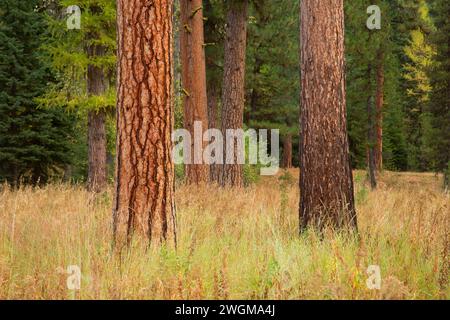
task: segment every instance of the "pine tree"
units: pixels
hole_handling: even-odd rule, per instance
[[[46,87],[53,79],[45,60],[43,53],[39,50],[46,28],[45,22],[41,14],[35,10],[38,1],[28,1],[2,0],[0,4],[0,120],[0,182],[7,181],[16,186],[22,178],[24,182],[37,183],[44,183],[57,170],[61,171],[64,166],[70,162],[70,150],[69,143],[72,123],[69,117],[60,110],[49,110],[37,109],[37,105],[34,99],[43,93]]]
[[[180,38],[181,52],[182,78],[182,82],[184,97],[184,129],[188,130],[193,138],[195,122],[200,122],[202,130],[202,138],[204,133],[208,128],[208,112],[206,82],[205,57],[204,46],[203,8],[201,0],[181,0],[180,4],[181,22]],[[203,157],[202,148],[195,148],[195,144],[194,139],[191,139],[191,163],[185,165],[185,173],[187,183],[199,184],[209,182],[210,177],[208,164],[196,163],[199,159],[203,163]]]
[[[298,67],[299,63],[298,48],[298,10],[292,10],[293,7],[298,9],[299,2],[290,0],[271,1],[265,0],[254,2],[251,13],[252,19],[249,25],[248,38],[248,48],[246,90],[247,102],[244,116],[245,122],[249,127],[259,129],[279,129],[283,139],[283,156],[282,167],[292,167],[293,157],[293,137],[298,137],[299,89],[299,76]]]
[[[344,227],[357,227],[352,174],[350,165],[347,129],[344,53],[344,9],[342,0],[322,2],[311,0],[302,0],[300,12],[301,81],[300,150],[300,207],[301,229],[311,226],[321,229],[328,226],[339,228]]]
[[[119,251],[130,243],[134,234],[144,237],[148,243],[153,242],[159,243],[167,241],[176,244],[176,225],[174,199],[174,166],[172,156],[172,144],[171,135],[174,127],[173,110],[172,27],[173,11],[173,1],[157,0],[150,3],[144,0],[140,0],[130,3],[125,0],[119,0],[117,15],[118,37],[118,59],[117,118],[117,145],[115,198],[113,212],[113,228],[115,245]],[[130,24],[135,27],[129,29]]]
[[[436,28],[431,37],[433,43],[436,49],[435,65],[430,71],[430,75],[431,84],[433,88],[430,94],[430,107],[432,131],[432,141],[433,155],[435,170],[445,172],[445,183],[448,187],[450,179],[450,81],[450,24],[447,22],[450,15],[450,2],[443,0],[435,0],[433,3],[433,9],[434,23]]]
[[[236,130],[243,129],[243,118],[245,98],[245,71],[247,28],[248,0],[233,0],[228,3],[227,13],[226,34],[224,49],[224,67],[223,80],[222,103],[222,133],[226,141],[227,130]],[[224,158],[227,153],[234,154],[234,158],[229,160],[233,162],[232,164],[225,160],[219,175],[220,185],[225,186],[241,187],[244,185],[242,164],[238,164],[238,154],[243,153],[244,150],[239,150],[236,143],[231,144],[235,151],[227,150],[227,141],[224,148]]]
[[[108,115],[112,113],[115,102],[114,89],[113,91],[115,60],[115,0],[83,0],[76,2],[81,10],[81,25],[79,30],[68,30],[66,9],[74,3],[69,0],[59,0],[46,5],[51,34],[49,41],[44,47],[51,57],[54,70],[59,74],[59,83],[48,90],[40,100],[40,104],[44,106],[59,107],[64,106],[76,110],[78,114],[86,114],[88,130],[87,134],[88,144],[88,189],[95,192],[101,191],[106,187],[107,179],[107,132],[106,123]]]
[[[382,13],[381,20],[381,30],[369,30],[366,26],[366,21],[369,16],[366,12],[367,7],[373,4],[370,0],[354,2],[346,2],[346,45],[348,113],[350,148],[352,163],[354,167],[361,168],[368,167],[372,161],[374,173],[384,168],[398,170],[405,170],[407,165],[406,152],[406,135],[403,123],[404,113],[404,89],[402,85],[405,81],[401,78],[404,55],[403,47],[407,41],[409,31],[396,14],[401,6],[397,7],[397,1],[377,1]],[[368,115],[368,106],[371,111]],[[370,155],[374,156],[371,161]]]
[[[223,53],[225,26],[224,16],[223,12],[225,5],[223,1],[219,0],[203,0],[204,7],[205,23],[204,22],[205,34],[205,53],[206,65],[207,87],[208,117],[209,129],[218,129],[221,125],[220,119],[221,109],[221,97],[223,74]],[[219,183],[219,173],[221,169],[221,164],[210,164],[210,181],[214,183]]]

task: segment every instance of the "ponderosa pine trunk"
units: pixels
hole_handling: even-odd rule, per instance
[[[346,226],[356,227],[357,223],[354,201],[352,173],[349,158],[349,148],[347,130],[345,74],[344,43],[344,21],[343,0],[302,0],[300,11],[301,30],[300,34],[301,68],[300,162],[300,209],[301,231],[310,225],[320,230],[327,226],[338,228]]]
[[[181,25],[180,36],[182,75],[182,84],[184,95],[184,128],[190,132],[191,136],[191,159],[192,163],[185,165],[186,182],[190,184],[199,184],[209,182],[209,165],[203,163],[203,154],[202,149],[206,146],[206,142],[202,142],[203,148],[194,148],[194,122],[201,122],[202,126],[202,138],[204,133],[208,128],[208,117],[207,102],[204,40],[203,13],[202,0],[180,0]]]
[[[226,35],[224,49],[224,70],[223,81],[222,104],[222,132],[225,141],[226,136],[227,129],[243,129],[244,98],[245,100],[245,65],[246,51],[247,29],[247,20],[248,0],[233,0],[228,2],[228,9],[226,21]],[[222,186],[241,187],[244,185],[243,176],[243,168],[242,164],[238,164],[238,154],[245,150],[237,150],[237,143],[234,143],[234,164],[224,162],[219,175],[219,181]],[[224,159],[226,159],[227,147],[227,142],[224,141]]]
[[[95,111],[93,110],[88,112],[88,190],[97,193],[103,191],[107,185],[107,151],[106,128],[106,111],[103,109]],[[108,86],[108,82],[104,72],[101,68],[93,65],[89,65],[87,71],[87,91],[89,96],[102,96],[107,90]],[[87,49],[88,57],[93,58],[104,55],[104,47],[94,45]]]
[[[376,84],[377,82],[376,97],[376,133],[375,160],[375,167],[377,171],[383,171],[383,116],[384,94],[384,83],[385,79],[384,72],[384,53],[381,48],[377,56],[377,77]]]
[[[292,168],[292,136],[291,134],[287,134],[284,138],[283,143],[283,156],[282,167],[287,169]]]
[[[133,234],[138,234],[145,237],[149,244],[165,242],[176,245],[176,224],[174,200],[174,165],[172,157],[172,145],[171,134],[174,126],[172,84],[172,24],[173,2],[169,0],[156,0],[152,1],[140,0],[134,1],[118,0],[117,5],[118,46],[117,119],[117,145],[115,197],[113,212],[113,230],[115,249],[120,249],[130,244]]]

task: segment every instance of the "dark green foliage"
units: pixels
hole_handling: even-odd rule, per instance
[[[298,8],[299,2],[295,0],[283,0],[273,1],[266,0],[262,1],[255,1],[250,13],[247,52],[246,91],[246,108],[244,117],[247,125],[251,128],[279,129],[281,136],[292,134],[294,138],[298,138],[299,94],[299,59],[298,36],[299,31],[298,20]],[[297,156],[297,151],[292,153]],[[296,141],[293,145],[299,145]]]
[[[384,64],[385,78],[383,116],[383,148],[384,168],[392,170],[402,170],[423,171],[433,169],[438,155],[446,153],[442,149],[437,153],[433,147],[437,127],[444,128],[443,124],[432,123],[437,120],[433,116],[429,100],[433,85],[428,74],[434,63],[434,50],[429,41],[430,36],[433,32],[434,26],[429,14],[427,0],[407,0],[381,1],[369,1],[346,2],[346,43],[347,65],[347,94],[350,144],[353,166],[363,168],[366,164],[366,148],[369,144],[365,135],[367,123],[366,104],[368,95],[374,95],[375,75],[372,71],[369,76],[368,70],[376,67],[378,51],[383,50],[385,59]],[[369,31],[364,25],[367,18],[366,9],[371,4],[379,4],[382,14],[382,30]]]
[[[430,72],[431,83],[432,89],[430,97],[430,106],[432,133],[431,144],[434,162],[434,169],[441,171],[447,170],[447,184],[450,171],[450,70],[450,25],[449,21],[450,13],[450,2],[445,0],[436,0],[432,2],[432,12],[436,29],[432,34],[431,40],[436,49],[436,62],[433,68]]]
[[[46,42],[40,45],[49,57],[49,61],[57,81],[48,86],[41,96],[37,100],[40,106],[47,109],[55,109],[62,108],[71,113],[76,120],[75,126],[78,134],[72,141],[73,161],[70,174],[73,181],[84,181],[87,176],[88,167],[87,128],[87,112],[94,110],[107,110],[107,144],[109,177],[113,178],[113,157],[115,153],[115,71],[116,65],[115,0],[80,0],[75,3],[69,0],[47,0],[42,5],[42,14],[45,18],[48,25],[48,31]],[[109,83],[108,89],[103,95],[89,95],[87,88],[87,72],[88,66],[94,66],[102,69]],[[81,8],[81,29],[68,30],[66,8],[75,4]],[[103,55],[89,55],[90,48],[95,46],[102,47]]]
[[[369,142],[367,138],[368,125],[367,102],[369,98],[374,99],[376,88],[376,70],[378,63],[378,53],[383,51],[384,57],[382,62],[385,72],[385,107],[382,111],[385,125],[392,121],[390,115],[399,115],[399,105],[393,102],[394,98],[391,94],[395,94],[398,88],[394,88],[397,84],[395,80],[399,73],[398,65],[393,49],[392,36],[392,29],[386,1],[378,1],[374,2],[366,0],[354,2],[345,2],[346,36],[347,87],[347,101],[349,136],[351,158],[353,167],[358,168],[365,168],[367,163],[366,153]],[[369,16],[366,10],[372,4],[379,4],[382,14],[382,23],[381,30],[369,30],[366,26],[366,22]],[[387,145],[391,148],[383,150],[387,157],[403,152],[397,148],[403,147],[395,142]],[[399,162],[399,159],[391,159],[395,162]],[[401,132],[393,133],[402,136]]]
[[[222,1],[214,0],[203,0],[204,8],[204,14],[205,20],[204,27],[205,49],[205,54],[208,90],[215,90],[216,94],[220,97],[223,78],[223,46],[225,34],[225,26],[224,5]]]
[[[73,181],[83,180],[87,169],[87,111],[101,109],[108,110],[107,130],[108,138],[108,161],[112,162],[115,138],[114,108],[115,104],[115,0],[80,0],[75,3],[68,0],[23,1],[1,0],[0,8],[0,181],[7,180],[14,184],[21,178],[28,182],[45,181],[54,174],[68,172]],[[375,94],[377,53],[383,52],[384,56],[383,158],[385,169],[392,170],[430,171],[448,172],[450,159],[450,27],[448,22],[450,14],[450,0],[360,0],[345,2],[347,85],[347,104],[351,159],[354,168],[365,168],[367,163],[368,131],[367,100]],[[245,125],[249,128],[280,129],[281,136],[292,133],[294,164],[297,164],[299,96],[298,0],[250,0],[247,43]],[[215,97],[217,101],[215,127],[220,128],[220,104],[223,76],[223,47],[225,34],[226,4],[223,0],[204,0],[205,33],[208,97]],[[105,70],[110,81],[110,90],[102,96],[89,96],[86,89],[86,70],[88,65],[95,65]],[[66,30],[65,8],[76,3],[82,10],[81,30]],[[370,31],[366,28],[367,7],[373,4],[379,5],[382,11],[382,29]],[[174,80],[176,88],[176,127],[182,127],[181,91],[179,77]],[[253,181],[259,176],[259,166],[245,165],[244,170],[246,184]],[[92,45],[100,45],[107,49],[104,56],[89,57],[86,48]],[[178,179],[183,177],[183,170],[177,170]],[[177,6],[175,2],[175,19],[179,19]],[[175,23],[175,35],[180,25]],[[180,49],[175,41],[175,53]]]
[[[0,181],[7,181],[15,186],[21,180],[32,183],[45,182],[49,177],[70,162],[69,147],[68,143],[72,133],[72,120],[61,110],[47,110],[37,109],[34,99],[43,93],[47,84],[52,81],[51,73],[45,64],[42,52],[38,49],[41,45],[46,26],[42,15],[35,10],[37,1],[1,0],[0,5],[0,116]]]

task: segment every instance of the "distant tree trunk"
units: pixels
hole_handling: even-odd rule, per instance
[[[103,191],[107,185],[107,158],[106,121],[106,113],[104,109],[88,112],[88,190],[97,193]],[[89,96],[102,96],[107,90],[108,86],[108,82],[104,72],[101,68],[89,64],[87,72],[87,91]],[[88,56],[92,58],[104,55],[104,48],[94,45],[87,48]]]
[[[182,75],[182,83],[184,95],[184,128],[188,130],[191,134],[191,154],[192,164],[185,164],[186,179],[187,183],[193,184],[206,183],[209,181],[209,165],[203,164],[203,155],[202,148],[194,149],[194,122],[198,121],[202,123],[202,138],[204,133],[208,128],[208,116],[207,103],[204,40],[203,13],[202,0],[180,0],[180,7],[182,27],[180,31],[181,53]],[[203,148],[207,143],[202,142]]]
[[[217,129],[217,124],[218,126],[217,120],[219,97],[218,95],[220,90],[217,89],[214,85],[210,85],[207,89],[208,113],[208,123],[210,129]],[[215,164],[210,164],[210,182],[217,183],[219,178],[219,169],[220,171],[219,165]]]
[[[249,112],[246,112],[245,116],[245,120],[247,123],[250,119],[250,114],[255,114],[257,111],[259,103],[260,97],[260,95],[258,91],[258,86],[257,81],[251,91],[250,100],[250,108]],[[253,75],[256,79],[261,72],[261,67],[263,66],[264,60],[263,62],[257,54],[255,57],[253,72]],[[259,44],[256,48],[256,53],[260,47],[260,45]]]
[[[327,225],[334,227],[352,226],[356,228],[356,213],[354,201],[352,173],[349,158],[349,149],[347,131],[344,44],[344,23],[343,0],[329,0],[325,1],[307,0],[302,0],[300,12],[301,29],[301,71],[300,164],[301,168],[300,179],[300,213],[302,230],[311,225],[320,229]]]
[[[129,244],[134,233],[145,236],[148,241],[176,243],[176,223],[174,201],[174,163],[171,155],[172,151],[171,135],[173,128],[172,73],[172,1],[155,0],[151,2],[144,0],[133,1],[119,0],[117,4],[118,53],[117,122],[117,149],[115,197],[113,213],[113,232],[116,249],[120,249]]]
[[[287,134],[284,139],[283,144],[283,156],[282,167],[287,169],[292,168],[292,136],[291,134]]]
[[[88,160],[89,158],[88,167],[88,190],[97,193],[102,191],[106,188],[107,182],[107,167],[106,154],[107,156],[106,147],[107,146],[106,139],[106,117],[104,109],[99,111],[88,111]]]
[[[377,185],[376,178],[376,149],[377,145],[376,124],[377,116],[375,110],[372,92],[372,85],[371,81],[372,73],[372,68],[369,64],[367,77],[368,81],[368,88],[367,90],[369,93],[367,101],[367,115],[368,119],[367,126],[367,160],[368,174],[372,190],[376,189]]]
[[[377,56],[377,78],[376,101],[376,136],[375,159],[375,166],[377,171],[382,171],[383,167],[383,115],[384,93],[384,52],[380,49]]]
[[[238,1],[234,0],[229,2],[228,7],[226,29],[226,36],[224,50],[224,69],[222,101],[222,131],[225,139],[227,129],[243,129],[243,124],[244,103],[245,89],[245,65],[246,49],[247,27],[247,18],[248,0]],[[243,180],[243,171],[242,164],[237,164],[237,154],[244,150],[237,150],[235,143],[235,155],[234,164],[223,164],[220,174],[220,182],[222,186],[242,187],[244,183]],[[225,159],[227,150],[225,141],[224,155]]]
[[[71,164],[66,164],[64,168],[63,178],[63,182],[67,183],[71,182],[72,177],[72,173],[73,169]]]
[[[205,52],[207,84],[208,119],[210,129],[221,129],[220,114],[221,93],[223,74],[223,69],[221,61],[223,59],[222,55],[223,51],[221,47],[223,43],[222,26],[223,24],[216,12],[215,7],[210,0],[204,0],[204,15],[208,15],[208,16],[204,24],[205,48]],[[213,183],[219,183],[219,174],[222,164],[210,164],[210,181]]]

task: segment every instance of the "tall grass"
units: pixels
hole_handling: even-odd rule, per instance
[[[432,174],[408,174],[384,173],[378,190],[371,192],[364,186],[363,172],[357,172],[355,177],[360,237],[356,239],[348,235],[329,232],[320,237],[312,231],[298,236],[298,181],[275,177],[261,179],[257,184],[242,190],[223,190],[213,187],[179,186],[176,195],[178,212],[179,242],[177,250],[166,248],[152,248],[146,251],[137,243],[121,258],[111,255],[111,192],[95,198],[81,187],[55,184],[35,189],[24,187],[14,191],[4,186],[0,194],[0,299],[271,299],[448,299],[450,295],[448,284],[449,271],[448,240],[450,219],[449,196],[441,190],[441,182]],[[81,291],[67,290],[65,269],[70,265],[79,265],[82,273]],[[382,280],[381,290],[369,290],[366,284],[367,276],[366,272],[368,265],[380,265]],[[295,171],[291,171],[294,178],[299,174]]]

